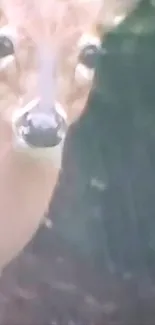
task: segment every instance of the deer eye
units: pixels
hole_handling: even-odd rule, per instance
[[[99,49],[96,45],[92,44],[88,44],[90,45],[85,46],[81,51],[79,55],[79,62],[84,65],[89,69],[94,69],[96,65],[96,62],[98,58],[99,54]]]
[[[7,36],[2,36],[1,34],[0,39],[0,58],[3,58],[7,56],[15,54],[14,53],[14,46],[12,42]]]

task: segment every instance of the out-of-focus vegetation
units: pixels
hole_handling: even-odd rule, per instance
[[[128,271],[132,269],[146,270],[148,262],[155,262],[155,224],[154,220],[155,212],[155,70],[155,7],[148,1],[142,1],[134,11],[116,28],[105,37],[102,45],[103,51],[97,66],[93,89],[88,102],[88,107],[83,115],[71,131],[71,139],[68,146],[71,146],[72,154],[76,167],[72,175],[70,204],[63,188],[63,182],[68,174],[64,159],[64,179],[62,175],[62,189],[64,200],[64,205],[62,209],[57,209],[55,220],[55,227],[74,245],[83,253],[89,254],[98,266],[107,267],[112,270]]]

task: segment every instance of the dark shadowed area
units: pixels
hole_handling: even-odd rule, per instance
[[[0,325],[7,325],[17,324],[24,325],[75,325],[108,325],[155,324],[155,318],[155,156],[155,7],[148,1],[143,1],[135,12],[104,39],[102,55],[98,63],[94,84],[85,112],[77,122],[70,127],[65,147],[62,172],[49,209],[49,216],[54,224],[51,230],[43,226],[31,243],[19,258],[8,267],[2,276],[2,280],[0,284]]]

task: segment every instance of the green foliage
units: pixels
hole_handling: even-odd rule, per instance
[[[65,177],[69,177],[72,188],[69,199],[65,201],[63,215],[56,217],[56,226],[59,232],[70,242],[75,245],[82,254],[91,255],[91,259],[99,266],[106,267],[110,270],[114,269],[124,271],[130,269],[145,268],[148,257],[154,243],[152,239],[155,234],[154,222],[155,210],[155,8],[147,1],[143,1],[135,11],[120,25],[113,31],[109,33],[103,43],[103,53],[98,63],[92,92],[85,113],[72,129],[69,136],[69,144],[70,160],[76,167],[73,173],[68,170],[70,176],[65,176],[65,172],[69,166],[65,161],[67,153],[64,158],[64,174],[62,178],[62,191],[65,191]]]

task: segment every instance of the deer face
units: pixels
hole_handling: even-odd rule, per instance
[[[99,46],[99,37],[96,32],[95,27],[101,5],[99,1],[61,0],[46,1],[6,0],[2,3],[2,27],[6,23],[10,27],[0,30],[0,36],[3,47],[0,63],[3,67],[3,70],[0,65],[0,91],[1,95],[0,124],[0,256],[0,266],[1,270],[21,251],[34,235],[39,226],[43,221],[60,173],[63,148],[67,127],[81,114],[88,96],[94,71],[94,67],[87,66],[87,62],[90,58],[89,52],[82,61],[79,53],[92,44],[95,48],[95,53]],[[48,55],[41,70],[41,63],[38,59],[38,52],[42,60],[42,49],[47,49]],[[55,63],[52,67],[51,73],[44,73],[50,66],[52,57],[56,58]],[[54,124],[54,118],[58,125]],[[49,135],[47,138],[47,130]],[[47,67],[48,58],[49,62]]]

